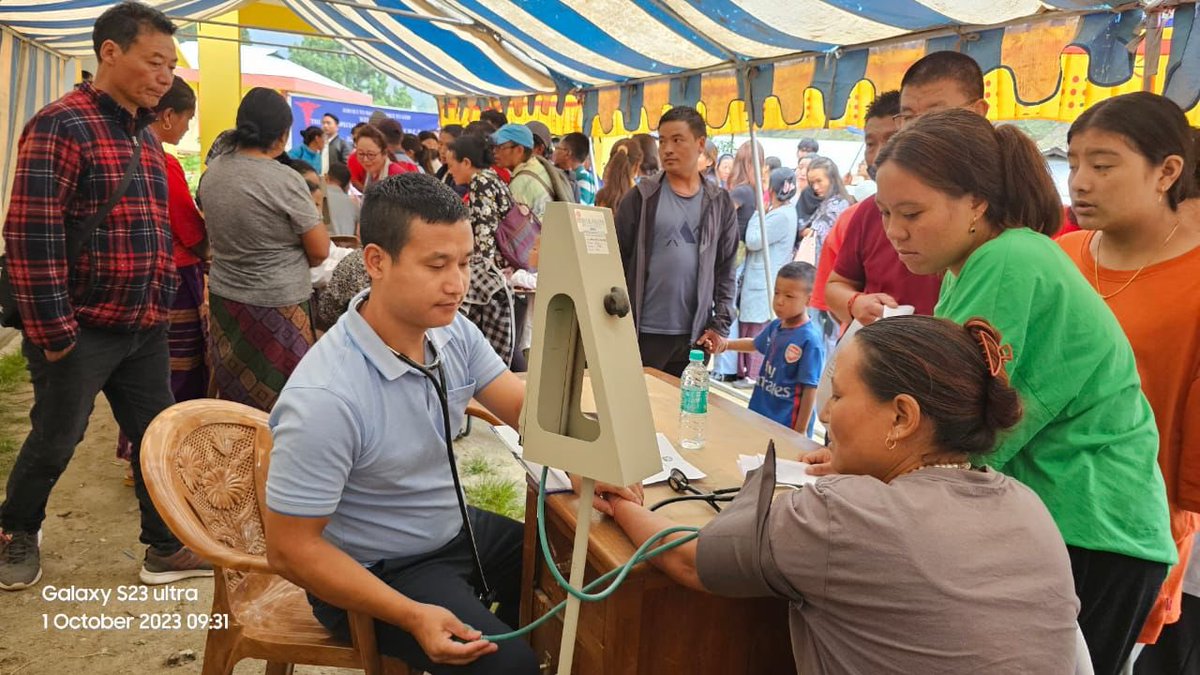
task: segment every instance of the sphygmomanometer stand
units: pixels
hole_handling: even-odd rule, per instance
[[[521,429],[524,457],[545,466],[559,468],[582,478],[569,583],[576,588],[583,587],[592,505],[591,497],[596,481],[622,486],[638,483],[662,469],[648,397],[611,210],[557,202],[548,205],[542,223],[537,297],[534,310],[533,335]],[[581,600],[568,594],[559,659],[558,675],[570,675]],[[597,414],[585,414],[580,408],[585,370],[587,366]]]

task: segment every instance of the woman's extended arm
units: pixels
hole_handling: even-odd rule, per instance
[[[634,502],[610,495],[605,503],[609,506],[607,511],[635,545],[639,546],[655,534],[679,524]],[[697,541],[693,540],[659,555],[651,559],[651,563],[676,582],[686,587],[702,591],[706,591],[699,578],[696,567]],[[667,543],[686,535],[676,534],[664,539],[662,543]]]

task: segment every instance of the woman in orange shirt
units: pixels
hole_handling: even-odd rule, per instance
[[[1137,642],[1154,646],[1164,626],[1180,620],[1183,576],[1200,523],[1200,193],[1197,188],[1197,137],[1179,106],[1162,96],[1141,92],[1105,99],[1082,114],[1069,130],[1070,189],[1074,213],[1082,230],[1059,238],[1060,245],[1113,311],[1133,346],[1144,392],[1154,412],[1160,436],[1159,464],[1166,483],[1172,531],[1179,553],[1179,564],[1172,568]],[[1146,650],[1137,672],[1172,649],[1165,644],[1158,650]],[[1151,672],[1164,674],[1170,671],[1155,666]],[[1051,311],[1071,311],[1067,308],[1046,308]]]

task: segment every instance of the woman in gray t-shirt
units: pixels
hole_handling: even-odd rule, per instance
[[[973,467],[970,457],[992,451],[997,433],[1020,420],[1020,402],[1003,371],[1010,356],[993,327],[979,319],[962,326],[940,318],[914,316],[885,319],[863,329],[841,350],[833,378],[833,397],[821,414],[831,437],[830,447],[804,459],[829,463],[838,474],[775,498],[774,449],[763,467],[750,475],[735,501],[701,531],[699,538],[655,558],[653,562],[679,584],[730,597],[779,597],[789,601],[793,652],[800,675],[867,673],[1072,673],[1077,662],[1076,617],[1079,608],[1066,547],[1047,509],[1031,489],[991,469]],[[611,495],[606,508],[636,544],[675,522]]]
[[[237,149],[213,159],[197,191],[205,213],[212,256],[210,276],[210,351],[214,359],[214,381],[219,397],[269,411],[292,370],[314,341],[309,302],[312,292],[308,268],[326,259],[331,241],[302,175],[273,159],[283,152],[292,123],[290,107],[277,91],[256,87],[243,98],[237,114],[237,127],[232,136]]]

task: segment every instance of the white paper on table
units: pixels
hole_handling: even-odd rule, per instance
[[[528,474],[536,481],[541,481],[543,465],[523,459],[523,450],[518,432],[510,426],[491,427],[498,437],[509,449],[517,461],[522,464]],[[546,494],[555,494],[573,491],[568,475],[560,469],[551,468],[547,477]]]
[[[797,486],[797,487],[814,483],[818,480],[817,476],[810,475],[807,471],[810,464],[792,460],[776,458],[776,483],[786,485]],[[760,454],[756,455],[739,455],[737,462],[743,476],[755,469],[760,468],[765,460],[765,455]]]
[[[672,469],[676,468],[681,470],[689,481],[701,480],[706,477],[704,473],[686,461],[678,452],[663,433],[656,434],[658,448],[663,466],[663,470],[641,481],[644,486],[667,481]]]

